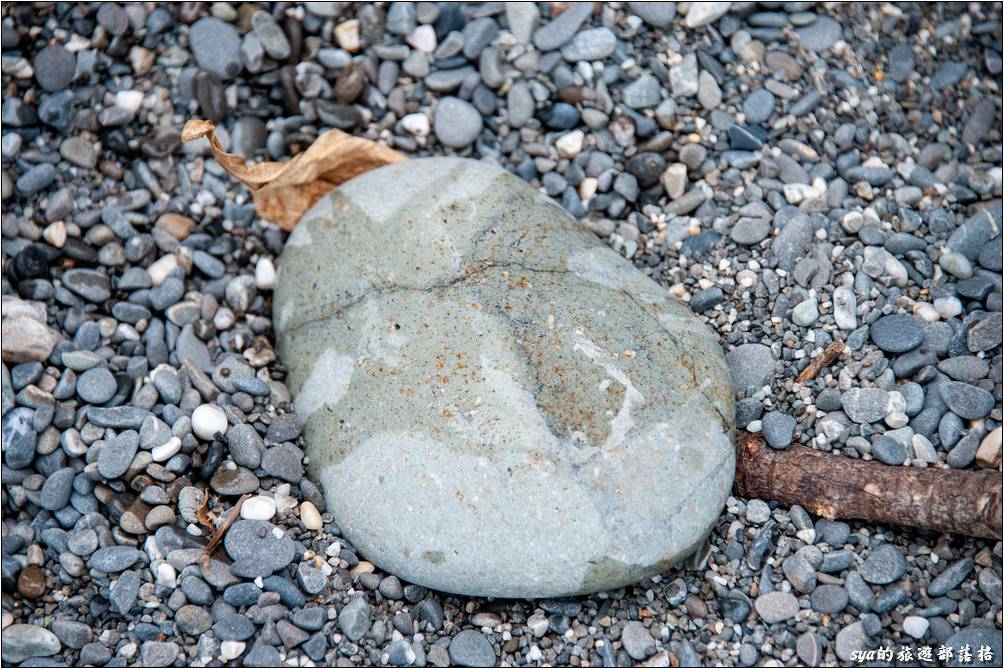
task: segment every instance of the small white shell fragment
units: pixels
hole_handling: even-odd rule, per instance
[[[256,520],[269,520],[276,514],[276,503],[274,499],[265,495],[257,495],[246,500],[241,507],[240,514],[243,519]]]

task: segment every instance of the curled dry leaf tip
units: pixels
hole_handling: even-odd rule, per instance
[[[373,141],[353,136],[336,129],[326,131],[304,152],[285,162],[265,162],[250,164],[242,157],[225,151],[216,136],[213,122],[193,118],[187,122],[182,132],[182,140],[186,142],[205,137],[209,142],[214,158],[230,174],[246,185],[252,191],[255,207],[259,216],[288,230],[292,229],[304,213],[318,200],[336,186],[356,176],[386,164],[402,161],[406,158],[392,149]]]

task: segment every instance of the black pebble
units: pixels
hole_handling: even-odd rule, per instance
[[[48,266],[49,260],[48,255],[39,245],[33,244],[26,247],[15,255],[12,264],[16,279],[23,280],[43,278],[48,276]]]
[[[201,479],[210,479],[221,464],[223,457],[223,446],[221,442],[214,440],[208,449],[204,457],[203,462],[200,468],[199,472]]]

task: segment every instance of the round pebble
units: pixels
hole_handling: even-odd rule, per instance
[[[469,146],[477,137],[483,126],[481,115],[471,104],[455,97],[448,97],[440,100],[436,108],[433,125],[436,137],[444,146],[460,149]]]
[[[228,420],[225,413],[219,406],[212,404],[202,404],[196,408],[192,414],[192,431],[199,438],[203,440],[210,440],[214,438],[216,434],[221,434],[226,432],[228,425]]]
[[[78,377],[76,388],[78,396],[83,400],[91,404],[103,404],[111,399],[117,391],[117,383],[115,378],[109,370],[103,367],[95,367],[85,371]]]

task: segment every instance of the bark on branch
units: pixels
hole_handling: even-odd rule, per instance
[[[778,451],[768,448],[759,435],[742,432],[737,441],[737,460],[734,492],[742,497],[777,501],[785,507],[797,504],[818,515],[830,519],[855,519],[1000,540],[1002,536],[1002,479],[999,471],[977,471],[889,466],[874,461],[868,462],[835,455],[800,446]]]

